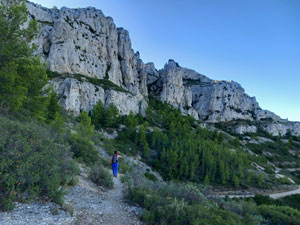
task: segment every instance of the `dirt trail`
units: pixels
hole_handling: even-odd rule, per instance
[[[3,225],[80,225],[119,225],[123,224],[130,225],[143,225],[138,216],[141,212],[142,209],[126,204],[123,199],[123,190],[124,188],[119,178],[114,178],[114,188],[107,191],[91,182],[88,176],[90,170],[82,165],[80,167],[80,173],[78,177],[79,181],[74,187],[69,187],[68,192],[64,198],[65,202],[65,210],[68,206],[68,213],[63,210],[60,206],[52,202],[42,201],[30,203],[16,203],[16,206],[14,210],[7,212],[0,212],[0,224]]]
[[[123,186],[121,182],[119,177],[117,178],[114,177],[114,185],[113,189],[104,192],[92,183],[86,176],[86,172],[81,172],[79,182],[69,193],[66,197],[66,202],[74,207],[74,216],[77,218],[72,223],[72,225],[82,225],[80,224],[89,225],[87,224],[94,225],[100,224],[103,225],[118,225],[122,224],[135,225],[142,225],[143,223],[139,220],[138,215],[139,210],[137,207],[131,206],[125,203],[123,199]]]
[[[286,192],[278,193],[269,194],[270,197],[274,199],[282,198],[283,197],[295,194],[300,194],[300,184],[296,190]]]
[[[105,195],[103,199],[102,204],[104,206],[103,211],[103,224],[116,225],[124,224],[133,225],[138,224],[142,224],[139,220],[136,215],[137,211],[134,211],[137,209],[132,209],[132,207],[130,207],[123,202],[123,192],[122,194],[123,187],[122,183],[121,183],[119,178],[114,178],[114,188],[105,193]]]

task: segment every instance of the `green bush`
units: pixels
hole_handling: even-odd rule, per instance
[[[101,163],[103,167],[110,169],[112,169],[111,163],[109,159],[107,159],[100,157],[100,163]]]
[[[174,199],[167,196],[163,196],[154,191],[151,191],[145,188],[136,187],[130,189],[127,195],[127,199],[134,204],[138,204],[144,208],[145,208],[145,212],[142,218],[147,224],[172,224],[176,225],[187,224],[220,225],[226,224],[231,225],[243,224],[240,218],[235,214],[231,212],[226,211],[222,209],[200,204],[188,204],[183,200],[177,200],[175,197]]]
[[[262,205],[258,207],[260,212],[263,216],[269,223],[267,224],[278,225],[299,225],[300,223],[300,211],[297,210],[287,206],[282,206],[266,205]]]
[[[300,210],[300,194],[294,194],[296,195],[287,196],[283,198],[280,199],[280,202],[282,202],[282,204],[292,207],[296,209]]]
[[[243,199],[241,200],[231,200],[224,202],[222,207],[227,210],[235,213],[241,217],[244,224],[251,225],[260,225],[263,220],[263,219],[258,210],[257,206],[253,200],[247,201]]]
[[[112,174],[100,164],[98,164],[91,168],[91,170],[89,176],[90,178],[95,184],[103,186],[107,188],[113,188],[114,182],[113,184]]]
[[[167,195],[173,198],[182,199],[189,203],[201,203],[201,204],[213,206],[213,205],[206,197],[201,191],[200,186],[194,183],[180,183],[171,182],[164,185],[162,185],[160,189],[159,187],[159,193],[160,191],[162,196]]]
[[[64,194],[64,190],[61,185],[71,183],[78,172],[78,170],[73,161],[67,147],[62,143],[58,143],[54,134],[50,133],[49,129],[40,126],[32,122],[25,123],[9,120],[4,118],[0,118],[0,125],[1,129],[0,136],[0,209],[6,210],[13,209],[13,200],[29,200],[41,196],[46,196],[58,203],[62,203],[62,198]]]
[[[119,168],[118,166],[119,173],[124,174],[131,171],[132,170],[132,166],[131,168],[129,164],[124,158],[119,158]]]
[[[147,172],[144,173],[144,174],[146,178],[148,178],[150,180],[155,182],[156,180],[157,182],[157,178],[154,174]]]
[[[276,204],[276,200],[273,199],[268,196],[264,195],[254,195],[256,196],[252,199],[256,202],[257,205],[274,205]]]
[[[70,136],[69,142],[71,146],[71,150],[74,154],[74,155],[78,160],[83,162],[87,164],[87,165],[91,165],[97,162],[98,158],[98,151],[96,150],[93,142],[91,142],[89,138],[80,137],[79,135],[74,134]]]
[[[106,109],[101,101],[99,101],[94,107],[91,114],[92,123],[94,124],[97,129],[100,129],[101,127],[106,128],[118,128],[120,123],[120,119],[119,112],[116,106],[111,103]]]

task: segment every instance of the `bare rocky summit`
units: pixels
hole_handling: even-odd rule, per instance
[[[48,9],[28,1],[27,5],[31,17],[37,20],[41,25],[41,30],[38,38],[34,41],[38,48],[35,54],[45,60],[50,70],[61,75],[51,81],[60,98],[60,104],[68,111],[78,115],[80,111],[90,111],[100,99],[106,107],[111,103],[116,105],[121,114],[138,113],[144,114],[147,107],[147,97],[151,95],[178,108],[183,114],[190,115],[199,120],[210,123],[227,123],[235,120],[234,126],[230,126],[231,131],[241,134],[255,132],[261,129],[272,135],[285,135],[289,130],[293,135],[300,136],[300,123],[284,120],[272,112],[261,109],[255,98],[248,95],[239,83],[232,81],[220,81],[211,79],[193,70],[179,66],[174,60],[170,60],[163,69],[157,70],[152,62],[144,64],[140,58],[139,53],[134,51],[131,46],[131,42],[128,31],[122,28],[117,28],[111,17],[107,17],[99,10],[92,7],[76,9],[71,9],[64,7],[59,10],[55,9]],[[73,76],[77,74],[89,78],[96,78],[96,84],[87,79],[79,80]]]

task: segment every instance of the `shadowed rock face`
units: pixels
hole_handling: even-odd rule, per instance
[[[82,111],[90,111],[100,99],[106,106],[111,103],[115,104],[122,114],[127,114],[131,112],[144,114],[147,107],[146,99],[149,94],[180,109],[183,114],[190,115],[197,119],[212,123],[233,121],[237,120],[250,121],[249,125],[238,125],[232,129],[237,133],[256,132],[259,127],[273,135],[283,135],[289,130],[295,135],[300,135],[300,124],[286,121],[273,113],[260,108],[255,98],[247,95],[241,85],[232,81],[215,81],[193,70],[181,67],[174,60],[170,60],[163,69],[157,70],[153,63],[144,64],[138,53],[133,51],[128,31],[122,28],[116,28],[112,18],[104,16],[103,12],[92,7],[81,9],[75,9],[63,8],[59,10],[48,9],[29,2],[27,4],[31,18],[38,20],[41,25],[41,30],[39,36],[34,42],[39,47],[35,53],[47,62],[49,69],[65,76],[56,78],[51,81],[60,98],[60,104],[67,110],[77,115]],[[111,82],[126,91],[121,91],[93,84],[87,80],[79,81],[71,77],[67,78],[67,74],[78,74]]]

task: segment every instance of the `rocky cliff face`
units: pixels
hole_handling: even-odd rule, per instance
[[[170,60],[162,70],[158,71],[158,76],[153,71],[150,79],[148,79],[149,89],[151,93],[161,100],[169,103],[178,108],[185,114],[191,115],[200,120],[213,123],[236,121],[241,121],[241,123],[236,122],[230,131],[241,134],[248,133],[255,133],[260,128],[273,135],[285,135],[289,129],[296,136],[300,135],[300,123],[290,122],[283,120],[275,114],[267,110],[262,110],[254,97],[247,95],[241,85],[233,81],[222,81],[212,80],[205,76],[189,69],[181,67],[174,60]]]
[[[47,63],[49,70],[63,74],[79,74],[100,79],[106,79],[123,88],[132,94],[129,94],[99,91],[96,94],[90,93],[97,88],[90,84],[77,82],[71,79],[62,80],[56,79],[53,82],[57,92],[65,98],[60,100],[63,106],[68,110],[77,114],[82,110],[90,110],[95,103],[99,100],[109,103],[112,102],[118,106],[121,113],[127,114],[131,110],[136,113],[140,112],[144,112],[147,105],[143,97],[148,95],[147,86],[147,78],[144,70],[145,66],[138,54],[133,51],[128,32],[122,28],[116,28],[112,18],[103,16],[102,11],[94,8],[76,9],[63,8],[60,10],[51,10],[29,2],[27,5],[31,17],[37,20],[41,25],[41,31],[38,37],[35,41],[38,47],[36,54],[41,56]],[[139,108],[142,104],[143,108]]]
[[[35,42],[38,47],[36,54],[41,56],[48,64],[49,70],[59,73],[62,77],[57,77],[51,81],[60,98],[60,103],[66,110],[78,115],[80,111],[90,111],[99,100],[106,106],[112,103],[116,105],[122,114],[137,113],[144,113],[147,106],[147,97],[149,93],[162,101],[170,103],[184,114],[190,115],[202,121],[213,123],[236,121],[244,121],[241,123],[235,122],[231,130],[239,134],[255,132],[260,128],[273,135],[283,135],[289,130],[295,135],[300,135],[300,123],[294,123],[283,120],[273,113],[260,108],[255,98],[247,95],[241,85],[232,81],[216,81],[194,71],[180,66],[174,60],[170,60],[163,69],[157,70],[153,63],[144,64],[137,53],[132,48],[128,32],[124,29],[116,27],[112,18],[104,16],[102,11],[91,7],[83,9],[75,9],[63,8],[59,10],[51,10],[29,2],[27,6],[32,19],[36,19],[41,25],[41,31]],[[78,80],[74,74],[80,74],[87,78],[94,78],[99,81],[110,82],[119,88],[110,88],[91,83],[88,79]]]

